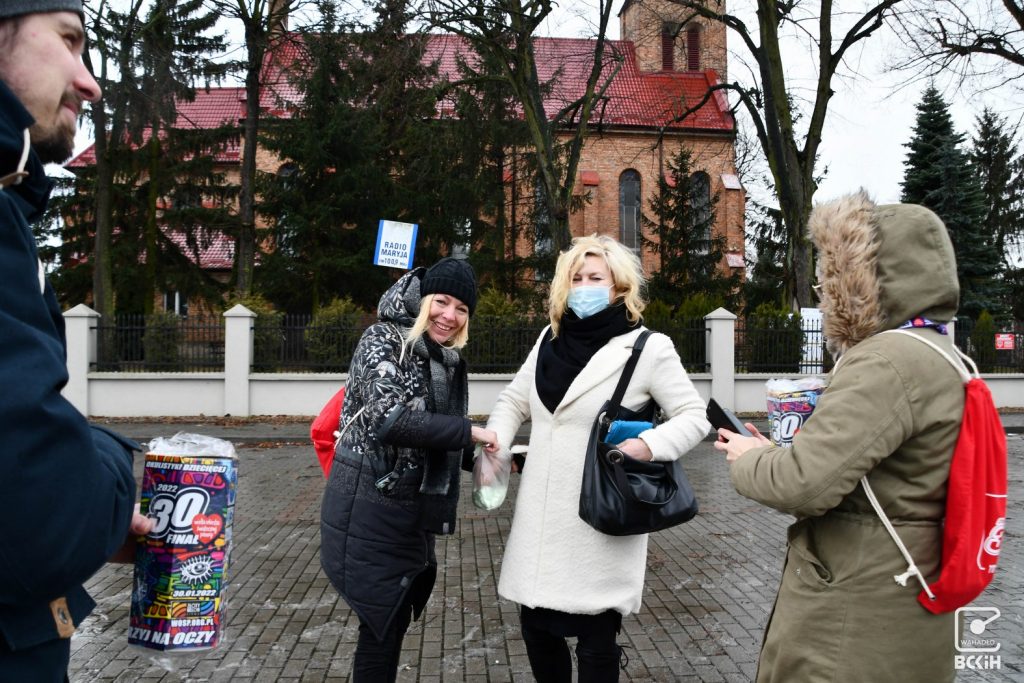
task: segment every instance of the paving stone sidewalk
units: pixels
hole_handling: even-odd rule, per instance
[[[71,681],[78,683],[89,681],[349,681],[358,621],[320,572],[318,519],[323,480],[310,448],[298,427],[283,430],[276,441],[254,438],[249,442],[229,429],[201,425],[192,430],[239,439],[239,482],[225,632],[218,648],[196,653],[163,653],[126,644],[132,567],[108,565],[86,586],[100,604],[72,640]],[[621,641],[628,646],[629,662],[622,681],[752,681],[761,637],[777,585],[789,518],[738,496],[731,487],[724,459],[705,441],[687,456],[687,471],[701,500],[701,514],[688,524],[651,536],[643,609],[624,620]],[[423,619],[412,624],[402,652],[399,681],[448,682],[531,681],[515,605],[496,596],[496,580],[513,507],[509,501],[495,514],[472,508],[467,481],[460,505],[460,530],[456,535],[438,539],[439,579]],[[1024,547],[1013,521],[1024,519],[1024,436],[1011,434],[1009,521],[999,573],[979,604],[998,607],[1003,612],[992,633],[1002,643],[1000,671],[962,673],[959,681],[1024,681]],[[169,435],[189,425],[157,425],[158,433]],[[120,430],[143,438],[131,425],[117,425]]]

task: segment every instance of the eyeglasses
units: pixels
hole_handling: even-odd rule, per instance
[[[815,285],[811,285],[812,291],[813,289],[815,293],[820,295],[822,290],[822,285],[820,284],[813,284]]]

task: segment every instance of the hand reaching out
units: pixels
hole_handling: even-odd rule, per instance
[[[718,428],[718,440],[714,444],[715,448],[726,453],[727,461],[733,462],[741,457],[744,453],[753,448],[771,445],[771,441],[759,432],[753,424],[748,422],[744,426],[750,431],[753,436],[745,437],[725,428]]]
[[[471,429],[472,440],[476,443],[481,444],[486,452],[492,454],[497,452],[500,448],[497,442],[498,439],[496,433],[490,430],[473,425]]]

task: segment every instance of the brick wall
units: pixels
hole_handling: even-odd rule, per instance
[[[656,194],[658,177],[667,170],[667,162],[682,144],[692,152],[692,171],[704,170],[710,176],[712,195],[718,195],[714,233],[725,237],[727,252],[743,255],[744,251],[744,218],[745,196],[743,190],[725,188],[722,175],[736,173],[733,140],[729,135],[712,136],[682,135],[667,136],[659,146],[654,131],[609,133],[589,136],[583,149],[574,194],[585,196],[586,202],[570,216],[570,231],[575,236],[595,233],[608,235],[620,240],[619,193],[619,179],[624,171],[631,169],[639,172],[641,184],[641,211],[646,218],[654,219],[649,205]],[[517,221],[524,226],[532,207],[533,189],[521,183],[518,189]],[[516,252],[523,256],[533,251],[532,230],[524,230],[516,246]],[[658,270],[657,254],[646,248],[641,254],[645,270],[652,272]],[[652,239],[657,238],[647,227],[643,234]],[[730,267],[723,261],[722,270]]]

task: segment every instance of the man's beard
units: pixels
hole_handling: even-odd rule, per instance
[[[62,163],[70,157],[73,150],[75,130],[74,126],[68,127],[57,125],[49,129],[41,129],[37,123],[31,127],[30,134],[32,146],[43,163]]]

